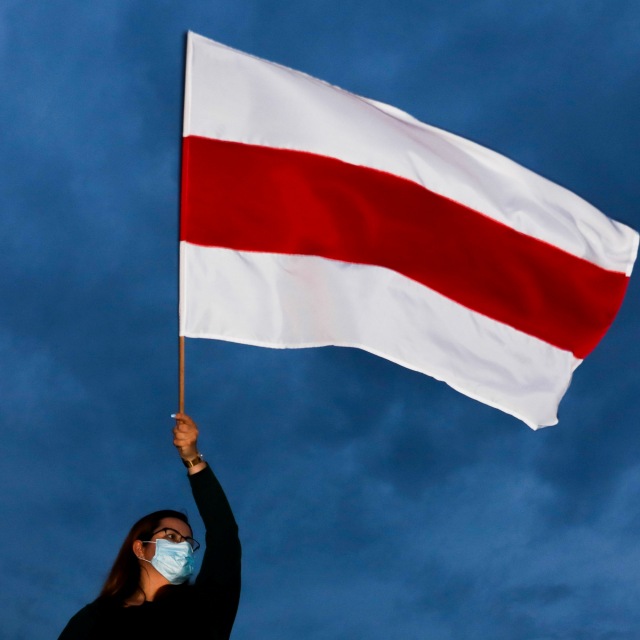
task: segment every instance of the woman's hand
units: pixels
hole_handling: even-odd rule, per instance
[[[197,447],[198,429],[196,423],[187,415],[183,413],[175,413],[176,425],[173,430],[174,439],[173,443],[178,450],[181,457],[185,460],[191,460],[198,456],[199,453]]]

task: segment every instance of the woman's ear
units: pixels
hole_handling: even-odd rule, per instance
[[[142,559],[144,558],[144,549],[143,544],[141,540],[136,540],[133,542],[132,549],[134,554],[137,558]]]

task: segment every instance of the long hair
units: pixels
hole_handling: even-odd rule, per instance
[[[121,547],[99,595],[99,599],[113,602],[121,605],[139,589],[141,570],[139,560],[134,553],[132,547],[135,540],[148,541],[157,528],[161,520],[165,518],[176,518],[190,525],[187,517],[184,513],[172,510],[161,510],[149,514],[143,517],[134,524],[125,539]]]

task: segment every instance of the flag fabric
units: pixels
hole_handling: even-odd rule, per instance
[[[574,370],[601,339],[618,312],[637,253],[638,233],[610,219],[576,195],[500,155],[463,138],[425,124],[391,106],[360,97],[305,74],[238,51],[189,32],[187,48],[182,168],[180,251],[180,335],[224,340],[279,349],[331,345],[357,347],[445,382],[458,391],[519,418],[533,428],[557,423],[557,407],[568,387]]]

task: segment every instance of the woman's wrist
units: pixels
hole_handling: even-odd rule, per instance
[[[205,468],[207,463],[204,461],[204,457],[197,451],[189,456],[186,456],[181,453],[181,458],[183,463],[187,469],[188,474],[192,475],[200,471]]]
[[[189,469],[200,464],[204,461],[204,457],[198,451],[192,454],[186,455],[181,454],[181,458],[184,465]]]

